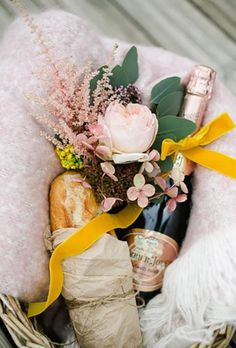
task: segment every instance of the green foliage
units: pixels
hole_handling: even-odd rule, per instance
[[[138,78],[139,75],[138,60],[137,48],[134,46],[132,46],[125,56],[122,66],[122,68],[126,76],[127,76],[128,84],[134,84]]]
[[[180,110],[183,98],[183,92],[179,91],[174,91],[176,92],[173,92],[164,96],[160,101],[157,107],[157,115],[158,117],[162,117],[168,115],[178,115]]]
[[[152,88],[151,95],[151,104],[159,104],[159,103],[163,97],[164,97],[170,93],[174,92],[179,90],[180,84],[180,78],[176,76],[172,77],[170,77],[163,80],[158,83]]]
[[[170,172],[173,167],[173,160],[171,156],[168,156],[164,161],[160,160],[159,159],[158,164],[162,173]]]
[[[134,84],[138,78],[139,76],[138,59],[137,48],[133,45],[127,53],[123,61],[122,65],[116,65],[112,70],[112,75],[110,78],[110,82],[113,88],[121,86],[127,87],[130,84]],[[98,81],[102,79],[104,72],[104,68],[107,68],[107,66],[103,66],[98,69],[98,73],[97,74],[90,82],[90,94],[91,102],[93,101],[92,98],[93,92],[96,90]]]
[[[127,87],[128,83],[128,80],[124,70],[120,65],[116,65],[113,69],[112,72],[112,76],[110,78],[110,82],[113,87],[117,87],[122,86]]]
[[[173,139],[174,141],[178,141],[193,133],[195,131],[196,127],[195,123],[189,120],[182,118],[181,118],[174,116],[165,116],[161,118],[160,117],[159,122],[158,133],[155,141],[153,145],[153,148],[157,149],[160,153],[161,149],[162,141],[167,138]]]
[[[185,87],[181,85],[181,81],[179,77],[173,76],[174,77],[169,77],[161,81],[154,86],[151,92],[151,107],[152,111],[156,113],[159,123],[158,133],[155,141],[153,147],[154,148],[161,152],[161,148],[163,140],[167,138],[171,138],[175,141],[178,141],[193,133],[196,127],[194,123],[188,120],[176,116],[179,115],[181,108],[185,91]],[[159,164],[162,172],[169,171],[172,167],[173,163],[171,158],[167,158],[162,164],[160,160]]]
[[[185,86],[181,85],[181,81],[179,77],[173,76],[174,77],[169,77],[163,80],[158,83],[152,88],[151,95],[151,108],[153,112],[156,112],[158,118],[168,115],[176,116],[179,115],[180,110],[183,99]]]
[[[126,87],[130,84],[134,84],[138,78],[139,77],[138,60],[137,48],[133,45],[127,53],[121,66],[117,65],[113,68],[112,73],[110,80],[113,87],[117,87],[122,86]]]

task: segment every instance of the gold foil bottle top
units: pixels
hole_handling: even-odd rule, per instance
[[[212,94],[213,87],[215,79],[216,73],[213,69],[207,66],[203,65],[196,65],[193,69],[191,74],[190,76],[190,80],[187,86],[187,93],[202,96],[204,97],[207,96],[207,99],[210,99]]]

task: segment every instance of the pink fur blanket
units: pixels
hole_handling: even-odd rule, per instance
[[[28,29],[21,20],[17,20],[6,33],[0,47],[0,138],[1,161],[0,174],[0,219],[1,223],[0,240],[0,292],[10,294],[27,301],[42,299],[47,291],[48,281],[48,257],[43,241],[43,235],[49,223],[48,214],[48,193],[50,181],[62,171],[50,144],[39,136],[40,127],[29,115],[33,107],[26,98],[25,93],[34,91],[37,87],[37,82],[31,73],[41,64],[42,58],[37,55],[37,48]],[[214,240],[221,238],[222,247],[212,265],[211,271],[214,272],[214,262],[222,262],[227,255],[235,253],[236,247],[236,238],[232,233],[236,228],[236,219],[234,199],[236,195],[236,182],[219,174],[200,167],[195,171],[193,207],[186,239],[179,258],[167,271],[168,284],[164,283],[164,295],[166,288],[176,288],[175,296],[180,296],[181,286],[179,279],[172,281],[169,276],[173,271],[176,275],[179,269],[188,267],[188,271],[202,279],[199,274],[204,274],[205,284],[200,285],[203,295],[210,286],[217,288],[218,284],[216,279],[214,284],[209,285],[209,273],[204,256],[214,250]],[[111,50],[114,40],[100,39],[76,16],[60,11],[49,11],[37,17],[37,22],[53,44],[57,55],[71,56],[78,65],[82,64],[88,56],[92,57],[98,66],[103,65],[108,50]],[[185,77],[194,63],[190,60],[159,48],[149,47],[138,47],[140,70],[138,85],[147,95],[151,88],[158,80],[170,75]],[[217,81],[213,97],[208,109],[205,122],[207,122],[224,111],[228,111],[236,122],[236,103],[234,97],[221,83]],[[236,130],[208,147],[236,158]],[[156,343],[156,337],[168,335],[168,327],[157,334],[155,330],[157,318],[153,318],[151,334],[144,317],[144,330],[149,333],[146,341],[152,348]],[[185,291],[190,299],[184,305],[183,313],[187,313],[198,293],[196,287],[190,285]],[[120,55],[123,55],[129,45],[120,43]],[[206,240],[212,242],[212,247],[202,252]],[[187,284],[187,278],[183,274],[182,284]],[[230,282],[236,284],[236,272]],[[188,260],[193,252],[193,264]],[[227,272],[222,265],[221,272]],[[223,290],[227,291],[226,282]],[[160,309],[157,304],[156,313]],[[227,276],[223,277],[228,282]],[[187,320],[185,315],[183,320]]]

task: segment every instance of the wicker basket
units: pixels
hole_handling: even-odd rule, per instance
[[[13,348],[14,346],[21,348],[55,348],[59,346],[51,342],[39,329],[36,321],[32,321],[28,319],[19,302],[19,301],[9,296],[0,295],[0,317],[2,320],[2,329],[0,324],[0,348]],[[225,348],[230,347],[230,342],[235,332],[235,328],[232,326],[228,326],[224,330],[216,330],[213,341],[210,345],[200,344],[194,344],[191,348]],[[9,336],[14,343],[11,343],[7,336],[6,331]],[[65,347],[69,347],[68,343]],[[234,348],[236,346],[232,343]],[[64,344],[58,344],[61,346]]]

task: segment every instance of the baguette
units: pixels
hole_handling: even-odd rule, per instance
[[[62,264],[63,272],[63,281],[62,296],[64,297],[77,339],[81,348],[106,348],[110,347],[123,348],[134,348],[141,347],[142,338],[140,330],[138,313],[133,290],[132,267],[129,256],[129,251],[127,243],[118,240],[113,231],[114,237],[107,234],[103,235],[97,242],[82,253],[64,259]],[[74,233],[78,227],[83,226],[101,212],[92,190],[84,187],[82,183],[74,180],[81,177],[77,172],[69,171],[57,177],[51,184],[50,197],[50,206],[51,228],[53,232],[53,250],[62,243]]]
[[[99,210],[99,206],[96,201],[92,189],[84,188],[80,182],[76,182],[76,178],[81,180],[81,176],[76,172],[71,171],[67,171],[55,178],[51,185],[50,196],[50,214],[51,228],[52,232],[62,228],[76,227],[84,225],[92,219],[98,214]]]

